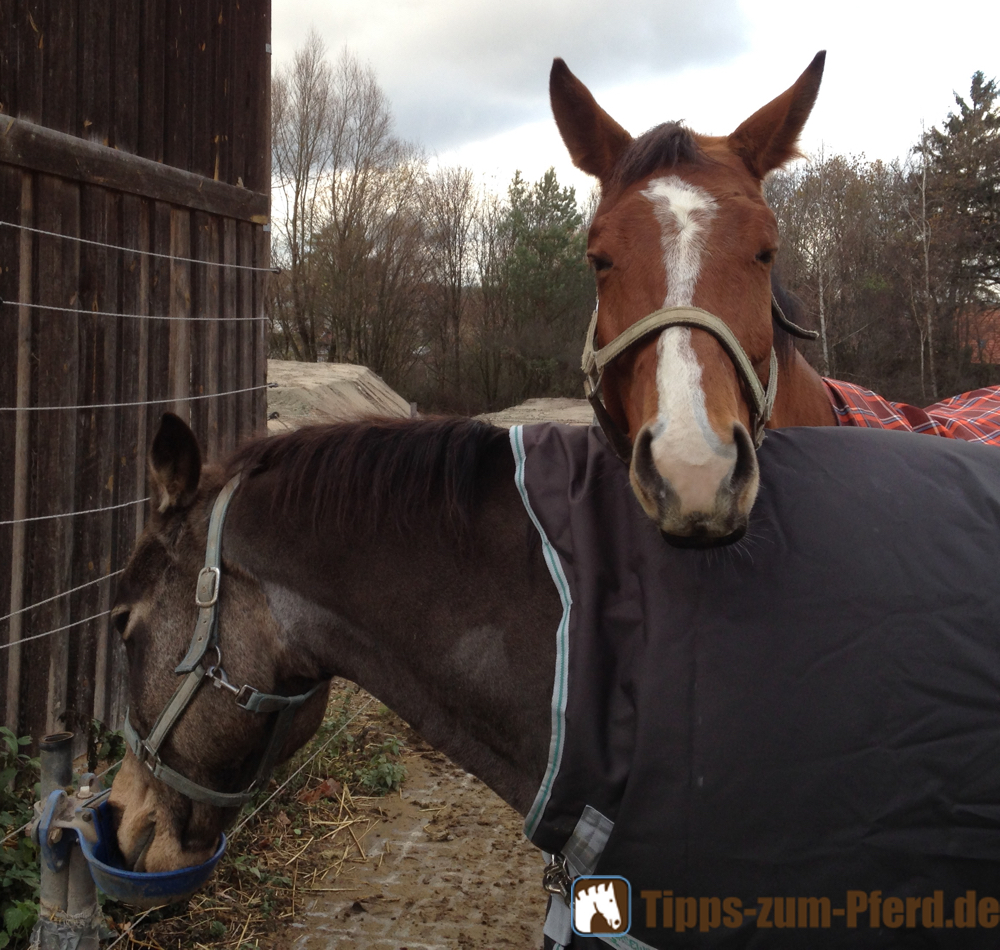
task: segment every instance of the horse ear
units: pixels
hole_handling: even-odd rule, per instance
[[[157,509],[161,514],[171,509],[182,509],[188,507],[195,499],[201,471],[201,455],[198,443],[192,431],[184,421],[172,413],[164,413],[153,441],[149,458],[150,473],[158,496]]]
[[[550,75],[550,102],[557,126],[575,166],[599,179],[603,184],[609,177],[620,155],[632,140],[630,134],[624,129],[599,106],[588,89],[569,69],[561,58],[555,58]]]
[[[790,88],[756,112],[739,126],[727,139],[733,151],[740,155],[750,171],[759,179],[792,158],[798,156],[797,141],[816,100],[824,68],[826,51],[820,51],[799,78]]]

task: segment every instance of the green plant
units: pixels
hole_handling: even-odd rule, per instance
[[[119,763],[125,757],[126,747],[124,737],[121,731],[111,730],[103,722],[92,718],[88,735],[88,771],[96,772],[100,763]],[[103,778],[104,787],[108,787],[117,773],[117,766],[112,766]]]
[[[390,736],[381,743],[367,763],[357,770],[356,775],[363,786],[379,794],[383,794],[398,789],[406,775],[406,769],[398,760],[402,741],[398,737]]]
[[[0,849],[0,948],[24,945],[38,914],[37,900],[39,880],[38,848],[19,830],[32,819],[39,769],[38,760],[29,756],[24,750],[31,742],[30,737],[17,737],[8,727],[0,727],[0,835],[4,836]]]

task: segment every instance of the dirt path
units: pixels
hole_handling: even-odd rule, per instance
[[[520,817],[481,782],[412,737],[404,760],[408,774],[400,794],[361,802],[362,811],[377,818],[359,843],[364,853],[343,864],[340,873],[317,881],[314,887],[330,889],[310,894],[288,930],[287,941],[294,950],[324,950],[341,947],[363,947],[367,950],[453,950],[459,948],[528,950],[541,947],[546,898],[541,886],[541,853],[524,839]]]

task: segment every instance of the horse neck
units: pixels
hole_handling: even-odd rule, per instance
[[[836,426],[836,419],[822,378],[796,349],[791,359],[780,366],[776,399],[768,428],[778,428],[796,426]]]
[[[555,664],[554,643],[562,608],[536,545],[529,557],[529,521],[513,484],[513,461],[508,455],[484,481],[468,538],[451,537],[431,513],[403,533],[389,525],[375,533],[338,534],[313,524],[310,507],[264,526],[258,513],[267,506],[254,500],[254,479],[237,493],[226,537],[226,553],[257,577],[277,625],[285,663],[299,666],[296,675],[321,679],[336,675],[355,681],[399,714],[435,747],[481,779],[524,815],[530,806],[545,768],[549,739],[549,707]]]

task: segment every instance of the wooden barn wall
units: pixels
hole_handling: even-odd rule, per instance
[[[211,460],[265,427],[266,365],[263,301],[270,252],[268,239],[270,0],[170,3],[151,0],[17,0],[0,4],[0,721],[22,735],[67,730],[85,736],[92,718],[120,727],[125,700],[123,652],[108,623],[115,579],[147,515],[146,452],[160,414],[168,408],[190,421]]]

